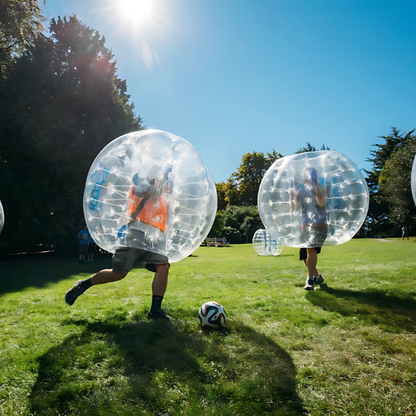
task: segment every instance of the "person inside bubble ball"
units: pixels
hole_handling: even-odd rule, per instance
[[[303,260],[308,270],[308,275],[304,289],[307,290],[314,290],[314,285],[322,284],[324,280],[322,276],[317,269],[318,255],[321,251],[321,248],[327,236],[328,229],[327,216],[327,199],[326,190],[319,184],[317,172],[314,168],[306,167],[302,175],[303,181],[303,185],[296,191],[294,201],[293,209],[296,210],[302,209],[301,241],[306,245],[299,250],[300,260]]]
[[[147,318],[156,319],[172,320],[161,307],[162,302],[167,286],[170,265],[165,251],[166,242],[165,237],[167,214],[167,204],[169,189],[169,175],[171,167],[163,172],[155,168],[134,175],[128,201],[128,217],[127,232],[124,246],[117,248],[112,258],[112,269],[104,269],[95,274],[88,279],[79,281],[66,293],[65,300],[67,304],[72,305],[79,296],[92,286],[121,280],[130,272],[136,260],[142,264],[148,270],[155,273],[152,284],[152,304]]]

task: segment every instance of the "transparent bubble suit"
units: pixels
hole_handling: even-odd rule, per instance
[[[411,188],[413,199],[416,205],[416,156],[415,156],[412,167],[411,176]]]
[[[307,227],[313,230],[310,224],[316,221],[314,210],[303,212],[303,206],[299,209],[296,203],[302,188],[308,189],[310,183],[316,184],[314,189],[320,188],[324,191],[326,198],[324,220],[319,220],[325,228],[325,245],[335,245],[347,242],[359,231],[366,217],[369,205],[369,192],[365,179],[355,164],[348,158],[339,152],[329,150],[327,151],[308,152],[284,157],[275,161],[266,173],[260,185],[258,196],[258,206],[261,219],[267,230],[281,245],[292,247],[315,247],[321,245],[307,239],[302,235],[305,219],[308,223]],[[305,177],[307,172],[313,176],[312,180]]]
[[[0,202],[0,232],[1,234],[4,224],[5,217],[3,207],[1,201]]]
[[[124,135],[112,141],[100,152],[90,167],[85,186],[83,202],[85,220],[92,237],[101,248],[113,254],[117,247],[136,247],[167,256],[170,262],[176,262],[192,254],[206,237],[214,222],[217,206],[217,197],[215,184],[211,174],[192,145],[181,137],[159,130],[144,130]],[[147,210],[148,219],[132,221],[133,216],[138,212],[137,218]],[[146,203],[142,208],[138,201],[144,202],[144,198],[135,200],[135,195],[146,196]],[[158,211],[150,212],[153,205],[159,207]]]
[[[259,256],[277,256],[282,252],[283,246],[270,236],[268,232],[264,228],[256,231],[253,237],[253,247],[256,252]]]

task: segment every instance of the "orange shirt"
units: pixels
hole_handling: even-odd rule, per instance
[[[166,202],[161,195],[157,201],[150,200],[149,198],[137,216],[134,220],[135,221],[139,220],[146,223],[159,228],[163,232],[165,231],[166,223],[166,215],[167,211]],[[133,215],[143,198],[137,196],[134,192],[134,187],[132,187],[130,192],[129,201],[128,214],[129,216]]]

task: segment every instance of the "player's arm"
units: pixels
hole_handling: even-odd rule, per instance
[[[317,177],[317,173],[315,169],[313,169],[311,173],[311,179],[313,188],[315,189],[316,199],[317,202],[320,207],[324,207],[327,203],[327,199],[325,191],[319,183]]]
[[[316,187],[316,200],[318,204],[320,207],[324,207],[327,203],[327,198],[325,190],[322,187],[319,183],[318,183]]]
[[[291,179],[291,184],[289,190],[289,192],[290,212],[293,212],[299,210],[301,206],[301,202],[300,197],[299,190],[297,190],[297,180],[295,179]]]
[[[290,191],[290,207],[292,212],[295,211],[299,210],[301,206],[301,203],[299,191],[296,191],[293,187]]]

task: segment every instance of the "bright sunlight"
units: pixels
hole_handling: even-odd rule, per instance
[[[141,23],[147,21],[152,16],[153,8],[153,0],[118,0],[119,10],[124,18],[132,23]]]

